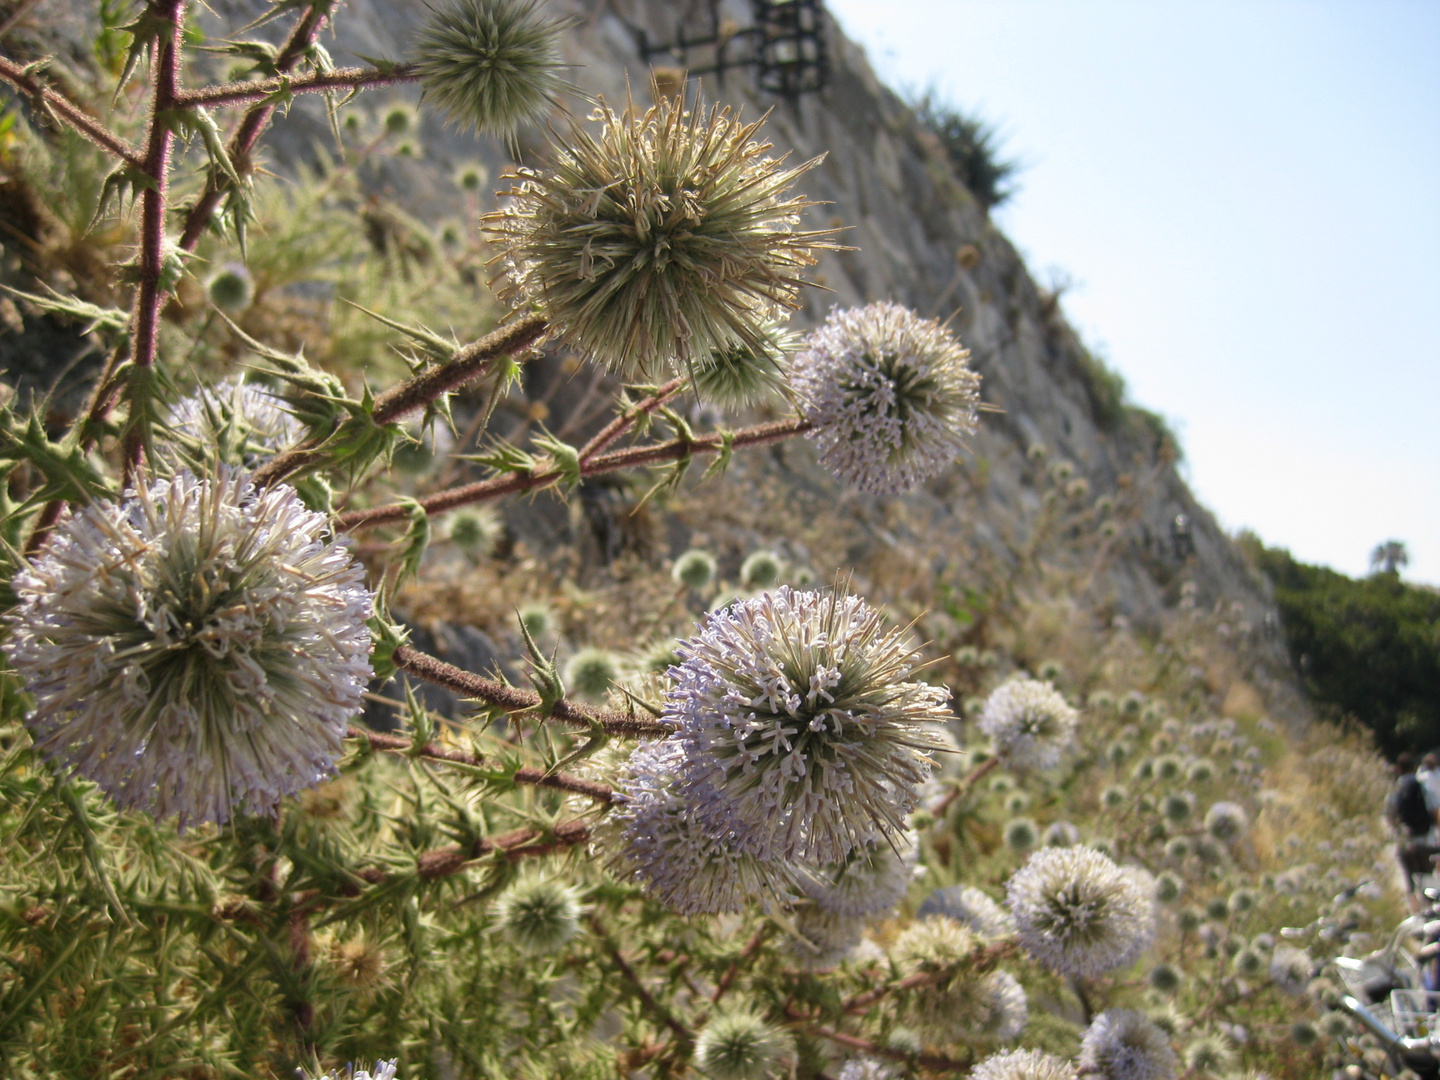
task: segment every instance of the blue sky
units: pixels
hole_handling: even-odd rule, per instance
[[[1134,400],[1167,416],[1182,437],[1191,485],[1229,530],[1248,527],[1303,559],[1363,575],[1373,546],[1390,537],[1407,542],[1412,580],[1440,583],[1440,0],[853,0],[827,0],[849,35],[864,44],[880,77],[895,88],[935,86],[947,100],[998,125],[1008,154],[1024,163],[1018,195],[993,215],[1044,283],[1056,271],[1074,281],[1063,305],[1085,339],[1126,376]]]

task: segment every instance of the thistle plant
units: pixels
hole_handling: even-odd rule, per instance
[[[1227,698],[1175,657],[1231,658],[1253,688],[1268,685],[1192,601],[1137,631],[1092,597],[1090,578],[1115,553],[1096,526],[1136,527],[1155,481],[1142,470],[1094,504],[1068,461],[1026,475],[1052,490],[1011,567],[929,534],[908,505],[845,498],[806,458],[869,494],[890,495],[945,472],[980,423],[980,383],[953,332],[892,302],[833,311],[819,328],[799,325],[807,274],[838,226],[795,190],[822,162],[791,164],[736,107],[693,99],[565,117],[588,90],[584,70],[563,64],[574,25],[531,0],[447,0],[418,11],[401,57],[336,67],[323,31],[349,14],[332,0],[268,5],[269,37],[199,26],[186,0],[96,5],[93,64],[0,54],[0,79],[15,92],[0,130],[1,201],[77,221],[67,243],[5,237],[10,302],[102,350],[86,401],[75,409],[0,391],[0,574],[11,596],[0,644],[0,1073],[26,1080],[55,1076],[660,1077],[976,1076],[984,1080],[1165,1076],[1215,1038],[1246,1067],[1317,1075],[1342,1053],[1313,977],[1325,939],[1275,946],[1280,926],[1307,925],[1332,894],[1351,896],[1344,918],[1374,933],[1394,898],[1359,886],[1379,859],[1366,752],[1325,727],[1282,747],[1268,718],[1213,715]],[[445,190],[489,231],[396,205],[374,184],[376,155],[406,152],[433,171],[418,138],[433,107],[460,128],[509,138],[549,120],[561,134],[491,202],[485,166],[501,147],[467,149]],[[288,166],[263,146],[274,112],[320,94],[339,139],[314,167]],[[1002,675],[1030,667],[1086,694],[1086,723],[1051,685]],[[848,554],[852,539],[884,518],[885,556]],[[754,450],[787,441],[792,490]],[[763,421],[731,428],[726,415],[754,407]],[[977,239],[958,265],[983,265]]]

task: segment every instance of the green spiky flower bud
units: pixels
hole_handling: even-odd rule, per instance
[[[614,653],[604,649],[589,647],[579,651],[567,662],[564,672],[564,679],[568,688],[578,695],[595,700],[602,699],[621,676],[619,663]]]
[[[756,1013],[746,1009],[731,1009],[714,1016],[696,1038],[694,1054],[695,1063],[704,1074],[717,1080],[768,1080],[778,1072],[793,1052],[793,1043],[790,1036],[772,1026]]]
[[[254,297],[254,282],[247,268],[241,263],[227,263],[216,271],[206,282],[207,294],[211,303],[223,312],[236,313],[244,310],[250,306]]]
[[[707,588],[715,578],[717,567],[715,557],[708,552],[700,549],[690,549],[676,559],[672,571],[672,576],[676,583],[697,591]]]
[[[496,902],[494,911],[497,928],[504,939],[524,952],[534,955],[544,955],[556,952],[577,935],[580,928],[581,905],[576,891],[567,885],[537,874],[527,874],[515,882]]]
[[[782,560],[772,551],[763,550],[754,552],[746,558],[741,567],[740,574],[741,583],[748,589],[757,590],[767,589],[778,583],[784,568]]]

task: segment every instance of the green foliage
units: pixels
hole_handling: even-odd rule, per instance
[[[1252,537],[1248,546],[1273,583],[1288,649],[1303,682],[1315,700],[1337,716],[1353,717],[1374,733],[1381,747],[1390,755],[1406,749],[1422,753],[1440,747],[1440,592],[1402,582],[1396,573],[1380,572],[1356,581],[1328,568],[1300,563],[1282,548],[1267,548]]]
[[[918,122],[938,139],[958,177],[985,210],[1001,205],[1016,193],[1013,179],[1020,169],[1019,162],[1001,158],[1000,138],[995,128],[985,121],[941,100],[934,89],[925,92],[913,105]]]

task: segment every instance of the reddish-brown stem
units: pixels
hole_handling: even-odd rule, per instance
[[[649,398],[618,415],[580,449],[578,456],[582,465],[606,450],[613,442],[633,426],[639,418],[652,412],[679,393],[685,383],[684,378],[676,378],[662,386]]]
[[[152,60],[153,82],[150,124],[143,167],[149,182],[141,194],[142,214],[138,268],[139,283],[133,314],[133,361],[140,368],[152,367],[156,356],[159,322],[165,293],[161,285],[164,270],[166,217],[170,158],[174,140],[171,115],[179,88],[184,0],[151,0],[151,12],[159,21],[171,24],[168,33],[157,39]],[[125,439],[126,476],[132,475],[140,460],[145,433],[134,425],[134,416]]]
[[[693,1035],[663,1006],[659,1003],[644,985],[605,930],[597,918],[592,916],[591,923],[595,932],[603,941],[606,952],[645,1009],[671,1031],[684,1045],[693,1042]]]
[[[981,764],[952,788],[948,793],[935,803],[931,810],[931,815],[937,819],[942,818],[953,803],[972,789],[974,785],[999,766],[1000,760],[998,756],[989,759]]]
[[[251,170],[250,155],[276,109],[275,102],[261,101],[250,108],[240,122],[227,147],[228,156],[237,174],[244,178]],[[275,58],[273,67],[282,74],[291,70],[301,60],[324,24],[328,7],[314,2],[296,23]],[[229,181],[217,171],[212,173],[199,199],[188,213],[179,243],[181,250],[193,251],[225,195]]]
[[[932,1054],[911,1054],[884,1046],[867,1039],[838,1031],[833,1028],[813,1022],[799,1009],[792,1006],[786,1009],[786,1015],[804,1027],[808,1032],[839,1045],[885,1059],[900,1062],[915,1062],[923,1069],[940,1072],[955,1072],[969,1069],[973,1062]]]
[[[91,116],[67,96],[25,73],[25,67],[8,58],[0,57],[0,77],[33,100],[43,104],[45,110],[64,122],[97,146],[136,169],[143,169],[146,163],[139,150]]]
[[[483,759],[465,751],[432,743],[416,748],[410,739],[371,731],[352,724],[348,730],[349,737],[366,740],[373,750],[427,759],[475,768],[483,766]],[[610,803],[614,791],[606,785],[562,773],[552,773],[536,768],[526,767],[509,774],[516,783],[546,787],[591,798],[603,803]]]
[[[64,500],[56,499],[46,504],[38,516],[34,527],[25,544],[24,552],[27,557],[32,557],[38,553],[62,515],[66,505]]]
[[[365,87],[391,85],[419,81],[413,65],[398,65],[387,71],[374,68],[338,68],[293,79],[283,75],[266,79],[239,82],[184,91],[179,95],[177,103],[185,107],[214,107],[267,101],[279,94],[317,93],[340,89],[357,90]]]
[[[549,831],[528,827],[490,838],[479,839],[467,846],[457,846],[428,852],[420,856],[416,866],[417,874],[428,881],[458,873],[469,862],[499,852],[512,862],[525,858],[542,856],[587,842],[589,835],[587,823],[581,818],[560,823]],[[379,873],[376,880],[383,881],[386,877]]]
[[[849,1015],[862,1015],[877,1002],[889,995],[940,981],[952,974],[953,969],[944,969],[936,971],[915,973],[897,982],[883,985],[854,995],[842,1005],[842,1010]],[[1013,954],[1016,949],[1014,941],[1003,941],[975,949],[970,959],[970,971],[975,974],[982,974],[989,971],[1001,960]]]
[[[740,954],[729,966],[724,973],[711,996],[711,1003],[716,1005],[728,991],[737,977],[742,967],[748,964],[759,951],[772,929],[772,924],[767,921],[752,937]]]
[[[665,442],[634,447],[601,455],[581,464],[581,476],[588,476],[675,461],[693,454],[714,454],[725,448],[725,435],[715,434],[693,439],[679,438]],[[561,480],[564,474],[560,468],[543,468],[526,475],[504,475],[443,491],[418,500],[421,507],[431,515],[461,506],[491,500],[509,494],[547,487]],[[778,442],[809,430],[810,423],[798,417],[735,431],[730,446],[736,449]],[[397,503],[370,509],[350,511],[337,516],[337,525],[341,530],[351,531],[406,519],[412,510],[410,504]]]
[[[442,686],[462,696],[481,700],[511,713],[531,712],[543,706],[539,693],[505,684],[471,673],[407,646],[398,646],[391,656],[397,667],[429,682]],[[641,719],[610,710],[585,707],[561,698],[553,704],[548,715],[573,726],[587,729],[598,723],[607,734],[636,738],[655,738],[667,736],[674,730],[670,725]]]

